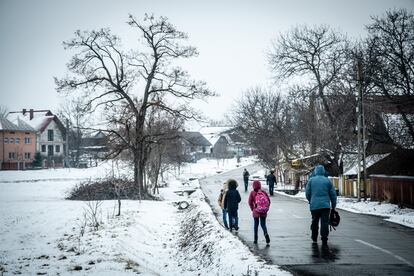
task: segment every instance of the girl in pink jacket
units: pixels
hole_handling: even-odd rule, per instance
[[[267,213],[269,209],[270,205],[270,199],[268,195],[265,191],[261,190],[261,185],[260,181],[256,180],[253,183],[253,190],[249,196],[248,203],[252,212],[254,220],[254,243],[257,244],[258,236],[258,231],[259,221],[265,237],[267,245],[270,243],[270,238],[267,231],[266,222]]]

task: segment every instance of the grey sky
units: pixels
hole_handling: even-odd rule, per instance
[[[269,0],[255,1],[239,0],[235,1],[213,0],[206,1],[184,0],[153,0],[149,1],[129,0],[74,0],[68,1],[46,0],[0,0],[0,64],[0,105],[5,105],[11,110],[26,108],[36,108],[56,110],[61,100],[56,93],[53,76],[62,77],[66,71],[65,65],[72,54],[63,49],[62,41],[72,38],[75,30],[82,30],[109,27],[120,36],[126,49],[134,47],[135,39],[126,23],[128,12],[140,19],[146,13],[167,16],[173,24],[190,35],[190,43],[198,48],[200,55],[184,65],[194,78],[206,81],[211,88],[222,96],[212,99],[207,103],[198,103],[194,105],[212,119],[220,119],[228,110],[234,101],[240,97],[242,91],[250,87],[270,83],[270,75],[267,69],[265,54],[272,40],[276,38],[277,34],[299,24],[327,24],[344,32],[353,37],[365,36],[364,25],[370,23],[370,15],[382,15],[387,9],[404,7],[414,11],[414,0],[297,0],[273,1]]]

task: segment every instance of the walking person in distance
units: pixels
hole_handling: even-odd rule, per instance
[[[276,182],[276,178],[274,174],[274,170],[271,170],[269,174],[266,178],[267,185],[269,186],[269,192],[272,197],[274,193],[274,189]]]
[[[314,170],[314,175],[309,179],[305,189],[306,197],[309,203],[312,217],[312,221],[311,228],[312,233],[311,235],[313,242],[317,242],[319,226],[319,219],[320,221],[321,228],[320,233],[323,246],[327,246],[328,237],[329,233],[329,221],[330,209],[331,207],[334,211],[336,206],[337,198],[336,192],[334,187],[330,180],[325,176],[325,168],[321,165],[317,165]]]
[[[248,186],[249,177],[250,175],[248,171],[246,170],[248,169],[244,169],[243,176],[244,184],[245,188],[245,192],[247,192]]]
[[[238,183],[237,185],[237,181],[233,179],[229,179],[227,183],[228,183],[228,190],[226,193],[224,200],[224,209],[226,209],[228,214],[229,220],[229,228],[231,232],[234,228],[237,232],[239,228],[238,225],[238,206],[241,200],[241,197],[237,189]]]
[[[260,181],[256,180],[252,183],[253,189],[249,196],[248,203],[253,215],[254,221],[254,243],[257,244],[258,238],[258,231],[259,221],[263,231],[267,244],[271,243],[266,224],[266,219],[267,215],[270,205],[270,199],[267,193],[261,189],[261,185]]]

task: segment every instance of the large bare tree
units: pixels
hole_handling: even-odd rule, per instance
[[[269,54],[269,62],[272,68],[272,72],[277,80],[291,80],[296,81],[300,78],[298,85],[299,89],[295,89],[296,93],[301,95],[300,97],[306,100],[307,106],[301,106],[302,112],[306,112],[306,128],[314,131],[319,135],[309,135],[309,141],[311,154],[321,150],[327,150],[332,152],[333,157],[331,161],[335,175],[341,171],[340,164],[341,154],[343,150],[341,138],[341,120],[338,120],[338,109],[345,100],[333,87],[343,74],[344,70],[349,66],[349,44],[346,37],[326,26],[309,27],[305,26],[298,26],[283,34],[273,43],[273,47]],[[322,134],[320,130],[326,130]]]
[[[385,97],[387,103],[392,104],[397,109],[398,117],[394,116],[386,118],[386,122],[389,123],[388,131],[397,133],[397,135],[393,135],[395,143],[401,146],[413,147],[414,143],[414,115],[401,105],[402,101],[405,101],[405,106],[413,105],[414,89],[414,14],[404,9],[397,10],[387,11],[384,15],[380,16],[372,17],[373,22],[367,26],[368,32],[366,56],[369,58],[365,68],[366,76],[375,86],[373,93]]]
[[[293,142],[291,134],[290,117],[290,111],[289,106],[280,94],[264,89],[257,87],[248,90],[238,101],[234,107],[232,119],[240,134],[245,138],[248,143],[256,149],[259,157],[268,168],[273,168],[277,163],[280,156],[287,158],[288,155],[293,154],[292,149]]]
[[[151,137],[145,134],[145,124],[148,110],[153,107],[159,108],[171,114],[186,118],[193,118],[198,115],[189,106],[189,102],[194,99],[201,99],[213,94],[206,86],[204,82],[190,80],[187,72],[177,67],[172,66],[173,61],[182,58],[189,58],[197,55],[196,48],[182,44],[189,37],[184,33],[178,30],[164,17],[145,16],[144,20],[140,22],[131,14],[127,23],[137,31],[137,44],[140,40],[143,45],[138,45],[136,49],[127,54],[120,46],[120,39],[111,33],[110,29],[103,29],[96,31],[77,31],[74,38],[63,43],[66,49],[71,49],[77,52],[67,66],[72,75],[61,79],[56,79],[57,90],[71,92],[75,90],[83,92],[89,106],[93,110],[101,107],[107,110],[120,105],[126,105],[132,114],[127,124],[133,129],[134,137],[129,141],[124,141],[133,156],[134,170],[134,180],[140,194],[144,190],[145,148]],[[174,99],[174,104],[168,103],[170,99]],[[122,135],[118,135],[121,140]]]

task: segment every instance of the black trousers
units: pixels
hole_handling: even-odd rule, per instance
[[[330,208],[325,208],[323,209],[312,210],[311,212],[312,216],[312,222],[311,226],[312,234],[312,238],[316,240],[318,236],[319,224],[319,219],[321,222],[321,230],[320,232],[322,241],[326,241],[328,240],[329,230],[329,222]]]

